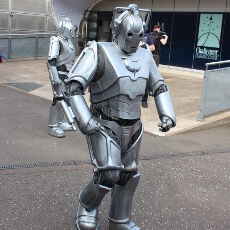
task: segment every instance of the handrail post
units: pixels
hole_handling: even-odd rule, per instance
[[[38,34],[35,39],[36,39],[35,42],[35,60],[39,59],[38,58]]]
[[[9,36],[8,43],[8,59],[11,59],[11,36]]]
[[[203,85],[202,90],[201,104],[200,113],[197,120],[202,122],[206,119],[204,119],[205,115],[207,115],[206,111],[207,109],[206,103],[207,97],[208,85],[210,80],[209,79],[210,72],[209,67],[210,66],[225,64],[230,64],[230,60],[225,60],[227,61],[223,61],[207,63],[205,64],[206,68],[204,75]]]

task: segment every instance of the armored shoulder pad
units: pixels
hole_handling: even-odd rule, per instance
[[[98,62],[98,58],[97,45],[96,41],[94,41],[89,43],[88,42],[87,46],[82,52],[73,66],[68,75],[68,79],[69,78],[67,82],[73,81],[77,81],[82,85],[83,89],[84,92],[88,86],[89,86],[96,74],[97,70]]]
[[[59,39],[57,37],[53,36],[50,39],[50,44],[49,49],[48,60],[51,60],[58,57],[59,53],[60,46],[59,43]]]

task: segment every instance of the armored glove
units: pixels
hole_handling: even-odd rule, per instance
[[[158,129],[162,132],[166,132],[169,131],[172,126],[173,126],[173,121],[172,123],[171,119],[166,116],[164,116],[163,115],[162,120],[161,122],[163,123],[159,123],[158,125],[160,128]]]

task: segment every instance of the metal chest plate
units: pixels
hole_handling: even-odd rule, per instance
[[[121,51],[112,43],[98,43],[104,55],[105,63],[105,67],[102,76],[95,82],[91,83],[91,94],[95,95],[96,97],[103,93],[104,100],[105,99],[119,95],[127,95],[131,99],[133,99],[139,95],[144,95],[147,82],[149,78],[150,61],[150,56],[149,52],[145,49],[139,48],[137,52],[132,55],[128,55]]]
[[[72,67],[74,62],[75,56],[75,49],[70,39],[66,40],[62,38],[58,37],[60,44],[60,54],[57,58],[57,66],[59,66],[65,64],[69,72]]]

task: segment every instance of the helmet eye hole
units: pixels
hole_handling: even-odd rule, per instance
[[[139,36],[139,37],[143,37],[143,33],[142,32]]]
[[[133,33],[129,32],[128,35],[128,37],[132,37],[133,35]]]

